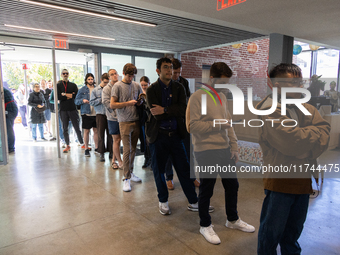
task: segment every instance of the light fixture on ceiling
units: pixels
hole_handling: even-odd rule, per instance
[[[105,40],[109,40],[113,41],[116,40],[112,38],[102,37],[87,35],[78,34],[74,33],[70,33],[61,31],[50,30],[27,27],[19,26],[14,25],[4,24],[4,26],[8,27],[21,29],[35,31],[50,33],[55,34],[67,35],[74,36],[90,38],[97,39]]]
[[[36,1],[26,0],[20,0],[18,1],[23,2],[37,5],[41,6],[48,7],[61,10],[73,12],[81,14],[84,14],[92,16],[105,18],[115,20],[127,22],[137,24],[153,27],[157,26],[156,24],[140,21],[135,20],[131,19],[123,18],[112,16],[107,15],[103,14],[95,13],[87,11],[79,10],[61,6],[56,5],[52,4],[44,3]],[[108,8],[109,10],[113,8]]]

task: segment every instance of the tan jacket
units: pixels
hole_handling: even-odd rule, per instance
[[[192,142],[194,146],[194,151],[196,152],[208,150],[222,149],[231,148],[231,151],[238,151],[237,138],[233,128],[225,129],[221,129],[221,125],[218,124],[214,127],[213,119],[231,119],[231,116],[227,108],[228,106],[226,96],[222,93],[218,93],[222,102],[222,106],[215,94],[214,96],[216,104],[211,97],[207,94],[207,115],[201,115],[201,95],[207,93],[202,90],[199,90],[192,94],[189,100],[186,112],[186,124],[188,132],[192,134]]]
[[[278,102],[278,106],[274,113],[268,116],[258,117],[264,121],[264,125],[259,130],[259,143],[263,152],[264,166],[281,166],[279,165],[290,167],[290,173],[279,174],[271,173],[266,174],[264,180],[264,188],[273,191],[294,194],[308,194],[312,192],[311,179],[311,171],[307,170],[305,164],[311,165],[316,163],[316,159],[327,149],[329,140],[330,124],[322,118],[318,111],[314,106],[307,104],[302,105],[313,115],[305,115],[296,107],[290,109],[287,106],[287,116],[281,116],[281,106]],[[256,109],[268,109],[272,106],[270,94],[256,106]],[[294,127],[285,127],[280,123],[287,119],[294,119],[298,122],[298,126]],[[302,159],[296,157],[309,152],[310,157]],[[284,125],[294,126],[295,122],[291,121],[285,121]],[[303,166],[301,173],[300,166]],[[294,171],[294,165],[296,170]]]

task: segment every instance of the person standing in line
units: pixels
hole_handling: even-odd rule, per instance
[[[109,133],[108,125],[105,108],[102,102],[102,94],[103,90],[107,85],[109,82],[109,77],[107,73],[104,73],[101,77],[101,83],[95,88],[93,90],[90,97],[90,105],[94,107],[96,114],[96,122],[98,137],[98,151],[100,154],[100,161],[105,163],[105,159],[104,154],[107,150],[112,156],[112,138],[110,134]],[[105,132],[106,130],[107,141],[105,147]]]
[[[136,104],[140,94],[142,94],[142,90],[139,84],[133,81],[134,78],[137,73],[137,68],[131,63],[127,63],[123,69],[123,80],[115,84],[112,89],[110,107],[116,110],[121,135],[123,143],[123,169],[124,173],[123,186],[123,191],[127,192],[131,191],[131,187],[130,180],[136,182],[141,182],[142,180],[133,173],[135,153],[140,130],[139,116],[137,111]]]
[[[45,113],[45,117],[47,122],[46,124],[47,130],[47,134],[51,137],[53,137],[51,130],[51,114],[49,98],[50,98],[51,90],[47,85],[46,81],[43,78],[40,83],[42,93],[43,93],[45,99],[45,103],[46,109],[44,113]]]
[[[272,114],[259,116],[264,124],[259,131],[259,143],[263,153],[264,167],[298,167],[303,167],[300,172],[288,173],[267,172],[263,180],[265,195],[261,212],[257,251],[257,255],[277,255],[277,245],[280,244],[281,254],[301,254],[301,249],[298,240],[302,232],[307,215],[310,194],[312,193],[312,168],[317,169],[317,158],[327,149],[330,137],[330,124],[323,118],[315,107],[307,103],[301,104],[311,115],[306,115],[294,104],[287,105],[286,114],[282,115],[281,94],[281,88],[303,88],[302,70],[295,64],[281,63],[273,68],[269,74],[272,84],[278,89],[278,101],[276,109]],[[270,94],[254,107],[258,110],[269,110],[272,106],[274,95]],[[294,99],[299,99],[303,97],[301,93],[286,93],[287,98]],[[281,123],[285,123],[284,127]]]
[[[46,107],[45,103],[45,99],[43,94],[40,89],[40,84],[36,83],[33,88],[33,92],[30,93],[28,101],[28,105],[32,107],[30,117],[31,115],[32,136],[34,142],[38,141],[37,140],[37,135],[36,128],[37,124],[39,129],[41,140],[46,141],[48,140],[44,137],[44,130],[43,126],[46,121],[45,115],[44,112]]]
[[[112,159],[111,166],[114,169],[119,169],[123,168],[123,162],[121,158],[120,151],[121,136],[120,135],[119,124],[117,120],[116,111],[115,109],[110,109],[111,94],[113,86],[118,82],[118,74],[116,70],[111,68],[108,72],[110,81],[107,86],[104,87],[102,94],[102,102],[106,110],[106,114],[108,123],[109,134],[112,135],[113,143],[113,148],[112,151],[114,152],[109,154],[109,159]]]
[[[68,69],[63,69],[61,75],[62,73],[62,80],[58,82],[57,87],[58,100],[60,101],[60,117],[62,121],[63,127],[63,132],[66,144],[66,148],[62,152],[66,153],[71,149],[70,144],[68,128],[69,124],[69,120],[71,120],[74,129],[77,135],[79,143],[83,144],[83,140],[80,129],[79,124],[79,117],[77,109],[74,100],[78,92],[78,88],[76,84],[73,83],[68,80],[69,74]]]
[[[15,93],[14,98],[16,101],[19,108],[19,112],[21,117],[22,123],[22,124],[26,129],[27,127],[27,120],[26,115],[27,111],[26,102],[27,101],[25,97],[25,87],[22,83],[19,87],[18,91]]]
[[[144,152],[144,163],[141,168],[147,168],[151,163],[151,155],[148,141],[146,140],[145,129],[145,123],[147,120],[148,116],[150,113],[146,105],[146,91],[150,84],[150,79],[146,76],[144,76],[140,78],[140,84],[142,88],[143,94],[141,94],[140,98],[142,105],[139,110],[140,120],[140,128],[141,126],[140,132],[140,136],[139,138],[141,142],[140,144],[141,150],[141,152]]]
[[[199,89],[190,97],[186,113],[186,124],[188,132],[192,133],[192,138],[195,156],[199,167],[208,168],[211,166],[217,166],[235,167],[239,158],[237,140],[234,130],[229,123],[225,124],[214,124],[214,119],[232,119],[228,109],[227,99],[222,92],[216,93],[215,84],[224,84],[229,82],[229,79],[232,75],[232,71],[226,63],[222,62],[215,62],[210,69],[210,73],[211,85],[203,90]],[[248,224],[240,219],[237,210],[237,201],[239,185],[236,172],[227,173],[211,172],[199,172],[200,176],[200,181],[198,203],[198,208],[200,220],[200,232],[209,243],[216,244],[222,243],[220,239],[213,229],[211,218],[209,211],[210,200],[212,196],[217,177],[219,174],[224,188],[225,198],[225,208],[227,219],[225,226],[228,228],[235,229],[250,233],[255,231],[254,226]],[[207,114],[203,116],[201,110],[203,102],[201,102],[202,96],[207,94],[207,89],[214,92],[214,100],[210,97],[206,97],[206,102]],[[215,105],[215,100],[219,101],[220,97],[220,104]]]
[[[18,108],[12,94],[10,90],[4,88],[4,97],[5,109],[6,117],[7,137],[8,149],[9,153],[11,153],[15,152],[15,138],[14,125],[14,121],[18,113]]]
[[[82,127],[84,130],[84,136],[83,136],[85,147],[85,157],[90,157],[89,138],[91,127],[93,130],[93,137],[95,145],[95,151],[97,151],[98,145],[98,138],[96,120],[96,113],[93,106],[90,103],[90,96],[95,87],[94,77],[92,73],[87,73],[85,77],[85,85],[79,90],[75,99],[75,104],[81,106]]]

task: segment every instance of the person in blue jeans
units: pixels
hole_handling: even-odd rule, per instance
[[[9,153],[11,153],[15,151],[15,140],[14,125],[14,121],[18,113],[18,108],[11,92],[11,91],[8,90],[4,88],[5,109],[6,117],[7,138],[8,143],[8,147]]]
[[[309,104],[301,104],[311,115],[306,115],[293,104],[288,105],[285,114],[281,111],[281,88],[303,88],[302,70],[296,65],[282,63],[271,70],[269,75],[272,83],[278,92],[278,106],[272,114],[260,116],[264,124],[259,131],[259,143],[263,153],[264,167],[290,167],[303,166],[302,171],[282,173],[274,171],[269,171],[265,174],[263,182],[266,197],[263,202],[260,220],[260,226],[258,234],[258,240],[257,255],[276,255],[278,243],[280,246],[282,255],[291,255],[301,254],[301,248],[298,242],[307,216],[309,196],[312,192],[311,171],[305,167],[316,165],[316,160],[328,147],[330,128],[330,124],[322,118],[317,109]],[[273,101],[273,95],[269,95],[256,106],[256,110],[267,110],[271,108]],[[301,100],[302,93],[286,93],[287,98]],[[291,124],[293,119],[297,125]],[[286,123],[285,127],[280,123]]]
[[[40,132],[40,136],[43,141],[47,141],[47,140],[44,136],[44,130],[43,125],[46,121],[46,120],[44,112],[45,111],[39,110],[44,108],[45,103],[45,99],[43,94],[41,93],[40,88],[40,84],[36,83],[33,88],[33,92],[30,93],[28,101],[28,105],[32,107],[31,112],[31,117],[32,137],[34,142],[37,141],[36,126],[38,125],[39,130]]]

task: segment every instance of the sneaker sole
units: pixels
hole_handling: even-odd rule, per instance
[[[171,211],[167,212],[168,213],[162,212],[160,209],[159,212],[163,215],[171,215]]]
[[[225,225],[225,227],[229,228],[230,229],[238,230],[246,233],[254,233],[255,231],[255,229],[250,231],[238,228],[236,228]]]
[[[198,207],[197,209],[195,208],[187,207],[188,210],[194,212],[198,212]],[[214,209],[209,209],[209,213],[215,212],[214,211]]]

